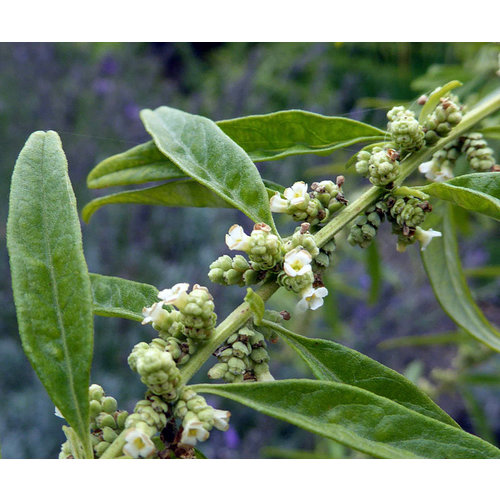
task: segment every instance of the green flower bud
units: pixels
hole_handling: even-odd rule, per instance
[[[415,197],[399,197],[395,198],[391,196],[388,199],[391,205],[389,213],[392,222],[396,223],[399,227],[403,228],[405,226],[409,228],[415,228],[423,223],[425,217],[425,213],[431,211],[432,209],[429,203]]]
[[[315,258],[319,253],[319,249],[317,245],[313,236],[308,230],[304,230],[302,226],[297,228],[289,241],[285,244],[285,253],[287,253],[291,250],[295,248],[301,247],[308,251],[312,258]],[[307,227],[307,223],[302,225]]]
[[[89,404],[89,408],[90,416],[91,418],[95,418],[102,411],[102,407],[100,402],[96,400],[91,400]]]
[[[104,396],[104,391],[102,387],[96,384],[92,384],[89,388],[89,401],[99,401],[99,403]]]
[[[94,451],[98,459],[99,458],[100,458],[110,445],[111,443],[106,441],[102,441],[94,447]]]
[[[371,156],[370,152],[365,150],[361,150],[357,156],[357,161],[355,165],[356,172],[362,176],[367,177],[369,172],[369,163]]]
[[[239,358],[242,358],[249,355],[251,351],[247,345],[246,345],[242,342],[239,341],[234,343],[232,347],[233,355]]]
[[[252,352],[250,356],[252,360],[256,363],[261,363],[266,362],[266,364],[269,360],[269,355],[266,349],[262,347],[252,350]]]
[[[109,396],[102,398],[101,403],[102,407],[102,411],[110,414],[114,413],[117,409],[117,402],[115,398]]]
[[[226,373],[227,373],[228,369],[228,364],[226,363],[216,363],[208,372],[208,377],[211,379],[215,380],[223,378]]]
[[[143,342],[139,342],[141,343],[136,344],[128,358],[128,363],[130,367],[133,371],[137,371],[137,361],[140,356],[145,352],[150,349],[150,347],[147,343]]]
[[[103,436],[104,441],[111,443],[115,440],[118,435],[114,430],[109,427],[105,427],[101,430],[103,431],[102,437]]]
[[[246,369],[246,365],[244,361],[238,358],[234,357],[233,357],[229,359],[228,364],[228,371],[233,374],[235,375],[239,375],[244,373]]]
[[[311,286],[314,281],[314,275],[312,271],[307,272],[303,275],[291,276],[288,275],[283,271],[278,274],[277,281],[278,284],[293,292],[298,293],[303,290]]]
[[[245,271],[243,275],[243,280],[245,285],[248,286],[256,284],[260,281],[262,280],[261,275],[261,273],[252,269],[248,269],[250,270]]]
[[[107,413],[102,412],[97,416],[95,420],[97,425],[99,429],[103,429],[105,427],[109,427],[116,430],[117,426],[115,420],[113,416]]]
[[[141,400],[137,403],[132,414],[128,416],[125,425],[126,428],[137,428],[142,424],[150,428],[154,429],[153,433],[161,430],[165,427],[167,420],[166,413],[168,410],[167,404],[158,397],[151,394],[147,399]]]
[[[268,364],[265,362],[261,362],[263,363],[257,364],[255,365],[254,370],[255,375],[257,379],[257,381],[270,381],[274,380],[274,377],[270,373]]]
[[[348,237],[348,242],[352,245],[358,245],[362,248],[365,248],[369,246],[376,235],[378,228],[383,221],[388,208],[386,202],[380,201],[371,207],[362,215],[357,217],[354,222],[353,226],[351,226],[350,233]]]
[[[244,378],[243,373],[235,374],[230,371],[228,371],[224,376],[224,380],[229,383],[239,383],[244,381]]]
[[[119,429],[123,429],[125,427],[125,423],[128,416],[129,415],[127,411],[119,411],[115,413],[115,420]]]

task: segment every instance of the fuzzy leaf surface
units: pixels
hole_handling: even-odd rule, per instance
[[[327,340],[304,337],[271,322],[265,321],[265,326],[273,329],[278,335],[284,339],[291,348],[295,350],[311,369],[315,377],[321,380],[340,382],[358,387],[391,400],[414,411],[435,419],[452,426],[457,426],[453,419],[416,386],[399,373],[359,352],[337,343]]]
[[[44,132],[32,133],[18,157],[12,179],[7,230],[7,240],[12,276],[12,283],[20,333],[24,351],[52,400],[79,437],[88,453],[90,447],[88,431],[89,421],[88,391],[93,345],[93,321],[91,287],[82,247],[82,239],[75,198],[68,175],[68,167],[59,137],[54,131]]]
[[[304,429],[376,457],[389,458],[500,458],[500,449],[462,430],[417,413],[390,400],[357,387],[335,382],[320,380],[283,380],[281,381],[226,384],[202,384],[191,387],[198,392],[213,394],[233,400],[269,416],[283,420]]]
[[[486,173],[474,173],[460,176],[445,182],[432,183],[419,188],[421,190],[440,199],[454,203],[465,209],[474,211],[491,217],[500,221],[500,172],[488,172]]]
[[[242,211],[255,222],[264,222],[275,230],[274,223],[270,209],[267,191],[256,167],[242,148],[221,131],[219,127],[209,119],[164,106],[153,110],[143,110],[140,116],[159,150],[187,175],[214,192],[229,204]]]
[[[144,318],[142,311],[143,307],[148,307],[159,300],[157,297],[159,292],[154,286],[116,277],[106,276],[98,274],[90,273],[93,303],[93,314],[110,317],[119,317],[136,321],[142,321]]]
[[[496,351],[500,352],[500,332],[493,327],[476,304],[467,283],[460,261],[456,236],[449,206],[446,204],[435,208],[427,224],[442,232],[442,236],[433,240],[426,250],[420,253],[426,272],[438,301],[443,309],[456,324],[478,340]]]

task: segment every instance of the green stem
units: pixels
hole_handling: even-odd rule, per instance
[[[485,100],[464,116],[461,122],[453,128],[449,135],[430,147],[426,147],[412,155],[401,163],[401,172],[395,183],[396,187],[401,186],[402,182],[422,163],[430,158],[432,154],[443,148],[446,144],[454,140],[485,117],[500,109],[500,91],[491,97]],[[185,367],[181,367],[181,385],[185,385],[191,378],[211,356],[215,349],[231,336],[237,329],[241,328],[251,315],[248,304],[244,303],[239,306],[217,327],[214,337],[201,347],[191,358]],[[315,234],[314,238],[318,246],[322,247],[337,233],[360,214],[364,212],[380,198],[388,190],[378,187],[371,187],[366,192],[336,215],[328,224]],[[279,288],[276,283],[264,284],[257,292],[266,302]]]
[[[125,445],[125,437],[129,429],[124,429],[120,434],[112,443],[101,456],[100,459],[113,459],[118,457],[122,455],[123,446]]]

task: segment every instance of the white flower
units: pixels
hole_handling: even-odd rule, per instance
[[[230,415],[231,415],[229,411],[214,409],[214,427],[219,430],[222,431],[227,431],[229,427],[229,421]]]
[[[281,193],[276,192],[276,194],[271,197],[270,202],[270,208],[272,212],[279,213],[287,213],[288,207],[288,200],[282,198],[280,194]]]
[[[229,230],[225,237],[225,241],[230,250],[236,250],[247,251],[249,248],[249,241],[250,237],[246,234],[241,226],[234,224]]]
[[[163,315],[168,312],[163,309],[163,302],[158,302],[149,307],[144,307],[142,311],[144,318],[142,322],[143,325],[150,323],[158,323]]]
[[[195,446],[197,441],[204,441],[209,438],[209,433],[203,426],[202,422],[196,420],[191,418],[184,426],[184,427],[180,442],[186,445]]]
[[[64,419],[64,417],[58,407],[55,407],[55,410],[54,415],[60,418]]]
[[[418,168],[418,170],[427,177],[427,174],[433,170],[433,162],[434,164],[433,160],[422,163]]]
[[[291,187],[284,190],[284,195],[286,199],[290,202],[290,205],[297,205],[302,203],[305,201],[305,197],[307,193],[308,186],[304,181],[299,181],[294,183]]]
[[[299,248],[294,248],[285,255],[284,260],[284,269],[287,275],[293,277],[300,276],[312,271],[311,265],[310,264],[312,260],[311,254],[307,250]]]
[[[434,182],[443,182],[453,178],[454,177],[452,171],[449,167],[443,167],[440,171],[436,173],[434,178]]]
[[[442,182],[453,178],[453,174],[450,168],[445,166],[440,170],[432,160],[427,162],[422,163],[419,167],[419,171],[424,174],[427,179],[436,182]]]
[[[135,428],[130,430],[126,436],[126,443],[123,448],[123,450],[125,453],[133,458],[137,458],[141,457],[145,458],[152,454],[155,450],[155,446],[147,434],[138,429]]]
[[[424,230],[418,226],[416,229],[415,236],[419,242],[421,246],[421,251],[424,251],[434,237],[442,237],[442,232],[432,230],[432,228],[428,230]]]
[[[163,304],[179,305],[180,302],[184,302],[187,296],[187,291],[189,287],[189,283],[178,283],[169,289],[165,289],[159,292],[158,296],[161,300]]]
[[[298,302],[297,307],[299,310],[304,311],[308,309],[315,310],[323,305],[323,297],[328,296],[328,291],[325,287],[321,287],[317,288],[309,287],[302,292],[302,299]]]

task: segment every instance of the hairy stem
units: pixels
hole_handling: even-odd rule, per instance
[[[395,183],[395,187],[401,186],[403,182],[417,167],[450,142],[458,138],[484,118],[500,109],[500,91],[497,91],[484,100],[472,110],[464,116],[462,120],[450,133],[447,137],[441,139],[431,147],[426,147],[401,162],[401,172]],[[216,329],[214,337],[204,344],[189,361],[186,366],[181,368],[181,385],[187,384],[191,378],[211,356],[214,350],[250,319],[251,313],[247,304],[243,303],[234,310]],[[371,187],[352,203],[347,206],[334,217],[328,224],[315,234],[314,238],[318,246],[322,247],[329,241],[342,229],[359,215],[363,213],[381,197],[388,190],[378,187]],[[274,294],[279,287],[276,283],[266,283],[256,292],[266,301]]]

